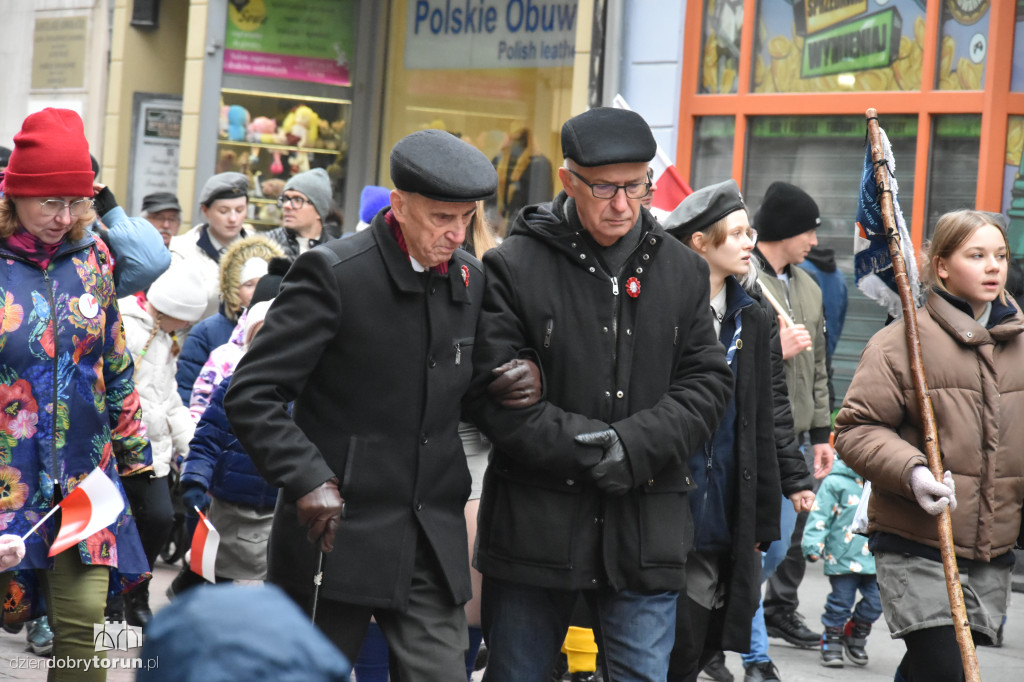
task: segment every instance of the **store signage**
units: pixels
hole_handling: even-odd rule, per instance
[[[794,26],[798,35],[812,34],[859,15],[867,11],[868,7],[868,0],[801,0],[793,4],[794,20]]]
[[[574,60],[578,11],[577,0],[546,1],[542,0],[409,0],[406,21],[405,69],[466,69],[533,68],[571,66]]]
[[[353,53],[354,0],[232,0],[228,7],[228,20],[225,37],[224,72],[257,77],[285,79],[345,86],[350,84],[349,60]]]
[[[864,138],[864,118],[859,116],[766,116],[753,119],[751,127],[752,136],[758,138]],[[889,139],[912,138],[917,136],[917,117],[889,119],[886,123],[886,131]]]
[[[898,9],[890,8],[865,17],[852,20],[806,37],[802,55],[801,78],[810,78],[832,74],[887,67],[897,58],[900,42],[902,22]]]

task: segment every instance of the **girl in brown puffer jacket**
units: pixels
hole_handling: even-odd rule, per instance
[[[1024,319],[1017,304],[1004,291],[1010,252],[1000,216],[965,209],[942,215],[926,255],[932,289],[927,303],[918,313],[921,347],[945,470],[942,483],[931,477],[923,450],[921,419],[912,382],[903,321],[895,322],[877,333],[866,346],[836,422],[837,450],[849,466],[872,482],[868,531],[876,565],[885,618],[893,635],[903,639],[908,650],[896,673],[895,680],[964,680],[938,547],[936,515],[950,508],[954,543],[972,634],[978,645],[998,642],[1008,600],[1013,559],[1011,552],[1020,529],[1024,481],[1024,364]]]

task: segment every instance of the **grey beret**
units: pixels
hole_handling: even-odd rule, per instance
[[[171,209],[181,211],[181,207],[177,198],[173,193],[167,192],[155,192],[145,196],[142,201],[142,211],[149,214]]]
[[[703,231],[718,221],[732,213],[746,208],[737,184],[733,178],[725,181],[702,188],[690,194],[677,206],[663,223],[665,230],[683,242],[695,232]]]
[[[397,189],[418,194],[434,200],[449,202],[472,202],[485,199],[494,194],[498,183],[497,173],[488,158],[476,148],[445,131],[432,129],[415,132],[399,140],[392,149],[390,156],[391,179]]]
[[[606,107],[599,107],[587,111],[566,121],[561,130],[562,157],[572,160],[583,167],[591,167],[623,163],[649,162],[656,154],[657,144],[647,123],[638,113],[629,110]]]
[[[302,193],[312,203],[322,222],[325,221],[331,207],[332,195],[329,176],[323,168],[315,168],[292,176],[287,182],[283,189],[282,193],[291,190]]]
[[[248,195],[249,183],[247,176],[237,172],[225,172],[211,176],[204,185],[200,194],[200,204],[208,207],[212,202],[221,199],[231,199]]]

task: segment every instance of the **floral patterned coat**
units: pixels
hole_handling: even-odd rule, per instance
[[[111,566],[111,592],[119,592],[149,577],[149,568],[118,473],[146,475],[152,463],[151,449],[142,423],[131,358],[126,349],[121,317],[117,306],[110,253],[98,238],[88,235],[78,241],[62,243],[45,271],[0,241],[0,489],[0,532],[22,535],[98,465],[119,489],[126,507],[115,523],[77,545],[82,563]],[[3,606],[7,623],[33,618],[39,611],[34,570],[52,568],[54,562],[46,556],[57,528],[53,517],[26,540],[26,556],[16,568]]]

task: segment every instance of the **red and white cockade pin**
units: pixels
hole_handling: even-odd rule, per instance
[[[462,277],[465,287],[469,287],[469,269],[467,265],[462,265],[461,268]]]
[[[627,281],[625,286],[627,294],[632,298],[636,298],[639,296],[641,289],[641,283],[636,277],[630,277]]]

